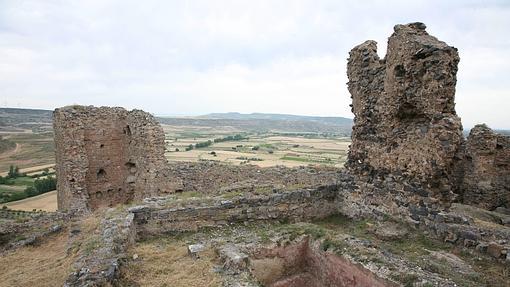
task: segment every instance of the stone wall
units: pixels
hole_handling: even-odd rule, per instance
[[[315,189],[308,189],[250,197],[238,197],[228,200],[220,197],[216,198],[199,199],[195,202],[186,202],[175,206],[175,202],[165,205],[165,198],[157,199],[151,202],[148,198],[149,204],[130,208],[128,211],[134,213],[139,236],[144,237],[155,236],[167,233],[187,231],[195,231],[204,227],[211,227],[234,223],[249,222],[263,220],[278,220],[303,221],[327,217],[338,212],[339,201],[339,186],[334,185]]]
[[[353,48],[350,53],[347,72],[349,80],[348,87],[353,99],[352,110],[355,115],[352,139],[347,165],[349,169],[357,174],[373,176],[391,174],[400,175],[427,186],[439,198],[449,201],[458,185],[455,168],[459,150],[463,142],[461,122],[455,111],[454,104],[457,65],[459,61],[458,51],[425,32],[425,25],[420,22],[406,25],[396,25],[388,43],[387,56],[381,60],[377,54],[376,41],[367,41]]]
[[[477,125],[471,131],[467,140],[466,145],[464,168],[464,177],[462,187],[462,194],[464,203],[481,207],[491,210],[495,209],[499,207],[510,208],[510,137],[498,134],[494,132],[485,125]]]
[[[135,242],[136,236],[136,226],[133,220],[133,214],[122,212],[116,212],[113,208],[106,213],[97,230],[98,234],[89,234],[89,239],[83,244],[95,247],[90,250],[80,253],[77,259],[73,264],[73,272],[70,273],[64,284],[64,287],[103,286],[116,286],[115,281],[119,275],[119,268],[122,262],[126,260],[128,248]],[[69,246],[73,245],[73,239],[71,236]]]
[[[338,168],[323,166],[313,166],[290,168],[282,166],[278,166],[263,168],[253,165],[233,165],[214,162],[173,162],[169,164],[169,174],[173,181],[180,183],[177,192],[182,191],[194,191],[203,194],[211,195],[228,192],[245,192],[252,193],[261,190],[275,189],[282,190],[290,190],[300,188],[311,188],[323,185],[328,185],[335,184],[345,177]]]
[[[165,175],[167,164],[164,154],[165,147],[163,130],[151,115],[139,110],[127,111],[122,108],[70,106],[54,110],[54,130],[55,134],[58,205],[59,210],[65,210],[82,212],[120,203],[125,203],[158,194],[170,188],[170,181]]]

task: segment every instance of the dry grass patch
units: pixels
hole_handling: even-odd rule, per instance
[[[75,256],[66,254],[67,232],[64,231],[57,235],[49,237],[43,241],[40,245],[24,247],[13,252],[0,256],[0,264],[2,271],[0,274],[0,286],[28,286],[32,287],[37,286],[45,287],[62,286],[70,272],[71,264],[74,262]]]
[[[129,286],[161,286],[184,287],[206,287],[221,286],[221,280],[218,274],[213,272],[214,261],[216,260],[216,253],[210,248],[202,253],[200,259],[194,260],[187,254],[187,245],[182,241],[169,240],[159,240],[139,243],[130,251],[132,257],[135,253],[139,258],[126,264],[122,270],[122,284]]]

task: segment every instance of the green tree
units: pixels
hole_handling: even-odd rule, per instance
[[[19,168],[16,166],[10,165],[9,170],[7,177],[9,178],[13,178],[13,179],[18,177],[20,175],[19,172]]]

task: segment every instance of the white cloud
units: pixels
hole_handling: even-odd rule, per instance
[[[457,99],[458,111],[467,127],[480,121],[498,128],[510,128],[509,117],[505,108],[509,106],[509,83],[506,79],[510,71],[510,39],[505,35],[510,22],[510,5],[505,1],[335,1],[331,0],[315,1],[222,1],[118,1],[108,0],[66,1],[60,0],[34,1],[0,0],[0,105],[48,108],[74,103],[136,107],[160,114],[197,114],[222,111],[263,112],[351,116],[349,109],[350,97],[346,88],[345,67],[349,49],[367,39],[377,39],[381,56],[385,54],[386,39],[391,33],[394,24],[415,21],[425,21],[430,33],[458,48],[461,55]]]

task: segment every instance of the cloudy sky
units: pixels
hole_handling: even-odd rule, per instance
[[[353,117],[349,109],[350,97],[346,87],[346,59],[351,48],[369,38],[379,42],[379,55],[385,55],[387,37],[392,33],[394,24],[420,21],[427,24],[429,33],[458,48],[461,58],[456,98],[457,108],[466,128],[483,121],[494,128],[510,128],[510,1],[471,1],[467,0],[449,1],[344,1],[334,0],[286,1],[282,0],[232,1],[185,1],[33,0],[0,0],[0,107],[27,107],[51,109],[68,104],[109,105],[140,108],[159,115],[194,115],[215,112],[262,112]]]

